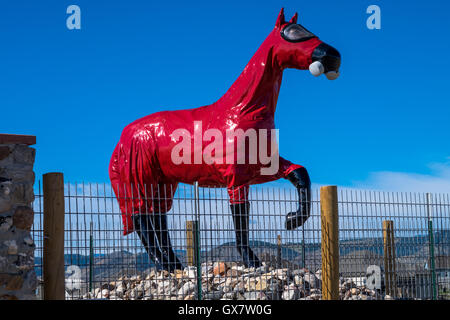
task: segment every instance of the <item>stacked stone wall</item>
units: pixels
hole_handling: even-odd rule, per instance
[[[35,178],[33,168],[35,157],[35,149],[29,146],[35,144],[36,139],[32,136],[25,136],[0,134],[0,300],[27,300],[36,298],[37,279],[34,268],[34,254],[35,246],[31,233],[34,217],[32,206],[34,195],[33,187]]]

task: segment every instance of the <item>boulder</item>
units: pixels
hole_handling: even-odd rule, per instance
[[[258,291],[252,291],[248,292],[245,292],[244,295],[243,295],[246,300],[267,300],[267,299],[266,295],[262,292]]]
[[[300,298],[300,292],[296,286],[292,284],[290,285],[285,287],[285,289],[282,294],[282,299],[285,300],[296,300]]]
[[[196,284],[190,281],[187,281],[178,291],[178,295],[184,297],[191,294],[195,292],[196,288]]]
[[[303,281],[308,283],[310,288],[316,288],[320,287],[320,281],[314,274],[310,272],[306,272],[303,277]]]
[[[223,291],[221,290],[215,290],[217,291],[206,292],[208,293],[203,293],[203,298],[206,300],[217,300],[221,299],[223,295]]]
[[[215,262],[213,266],[213,274],[216,276],[220,275],[221,276],[225,275],[228,269],[226,264],[224,263],[226,262]]]

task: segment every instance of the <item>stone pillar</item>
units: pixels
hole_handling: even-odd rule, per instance
[[[31,206],[34,199],[33,187],[35,178],[33,170],[35,155],[35,150],[29,146],[36,144],[36,137],[19,135],[0,134],[0,300],[27,300],[36,298],[37,281],[34,266],[34,255],[35,245],[30,232],[33,223],[34,213]]]

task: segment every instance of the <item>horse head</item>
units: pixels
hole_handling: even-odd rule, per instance
[[[289,22],[285,22],[284,9],[281,9],[275,25],[274,29],[266,40],[271,45],[273,54],[273,62],[282,69],[289,68],[293,68],[303,70],[309,69],[314,76],[319,76],[324,73],[329,80],[333,80],[338,78],[341,59],[339,52],[331,46],[321,41],[318,37],[301,25],[297,23],[298,15],[296,12]]]

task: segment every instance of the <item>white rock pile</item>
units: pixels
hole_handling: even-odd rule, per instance
[[[313,272],[306,268],[291,270],[287,268],[275,268],[265,265],[258,268],[246,268],[241,263],[211,262],[202,264],[202,299],[208,300],[322,300],[322,291],[321,270]],[[172,273],[153,270],[146,274],[120,278],[115,281],[104,283],[81,297],[84,299],[138,300],[197,300],[197,268],[190,266]],[[360,300],[389,299],[390,297],[383,297],[364,286],[358,286],[350,279],[340,278],[340,300]]]

